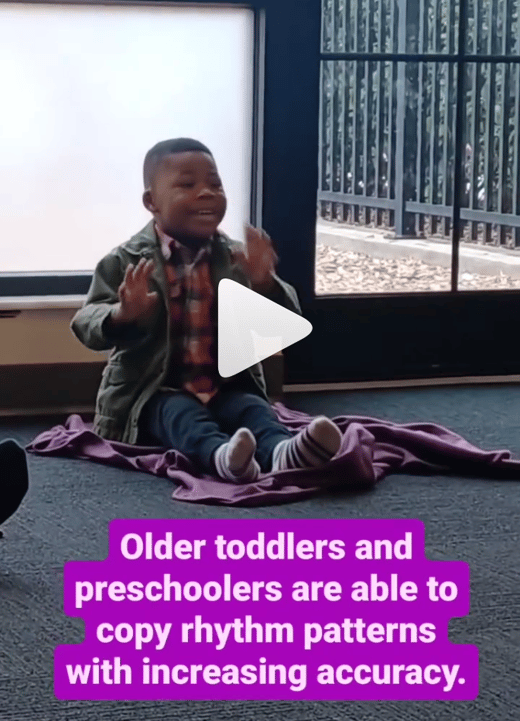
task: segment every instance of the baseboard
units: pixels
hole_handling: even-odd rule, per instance
[[[479,385],[518,385],[520,381],[520,376],[515,375],[507,376],[472,376],[437,378],[427,378],[375,381],[361,381],[351,382],[292,384],[283,386],[283,394],[310,392],[376,390],[410,388]]]
[[[49,415],[75,412],[82,413],[93,412],[96,396],[105,362],[35,364],[25,365],[0,365],[0,415],[6,416]]]
[[[97,362],[61,364],[0,365],[0,417],[44,417],[75,413],[88,416],[94,412],[95,400],[105,362]],[[362,382],[283,385],[284,363],[282,353],[265,360],[263,364],[269,396],[274,401],[283,399],[284,395],[299,392],[353,391],[359,390],[467,385],[507,384],[519,385],[520,376],[490,376]]]

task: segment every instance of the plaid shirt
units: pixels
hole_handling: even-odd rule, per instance
[[[162,251],[166,261],[165,265],[170,297],[170,322],[172,343],[171,347],[178,350],[171,355],[169,370],[164,382],[164,388],[181,388],[197,397],[205,404],[217,393],[220,383],[217,367],[215,320],[212,315],[215,294],[211,280],[210,265],[211,241],[195,252],[168,236],[156,225],[156,231],[161,242]]]

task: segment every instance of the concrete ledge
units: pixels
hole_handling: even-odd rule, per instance
[[[367,255],[371,257],[397,259],[405,257],[412,257],[432,266],[451,268],[451,244],[447,242],[414,238],[408,239],[397,239],[390,236],[385,232],[374,229],[359,229],[321,220],[317,223],[317,243]],[[482,275],[497,276],[503,274],[515,279],[520,279],[520,252],[501,249],[475,247],[467,244],[460,244],[460,273],[468,272]]]

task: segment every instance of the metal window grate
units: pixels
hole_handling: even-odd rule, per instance
[[[319,194],[319,215],[324,218],[394,228],[397,236],[439,235],[454,238],[453,289],[457,284],[459,240],[520,250],[520,0],[323,0],[322,30]]]

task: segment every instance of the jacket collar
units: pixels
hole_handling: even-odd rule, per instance
[[[127,252],[136,256],[153,258],[154,254],[161,252],[161,243],[159,238],[155,229],[155,221],[152,219],[146,226],[129,240],[125,245]],[[234,243],[223,233],[217,232],[214,242],[214,246],[218,254],[218,249],[226,249],[230,250]]]

